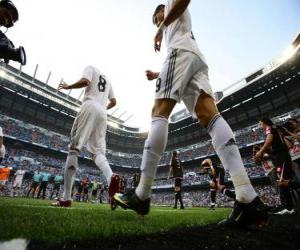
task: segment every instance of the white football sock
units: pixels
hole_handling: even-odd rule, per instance
[[[236,200],[243,203],[249,203],[254,200],[257,195],[253,187],[250,182],[249,178],[245,170],[240,153],[235,141],[233,133],[227,122],[223,118],[219,113],[211,120],[207,128],[212,139],[212,143],[216,152],[218,155],[225,169],[229,171],[233,184],[235,188],[236,196]]]
[[[102,154],[97,154],[94,161],[97,167],[101,170],[103,174],[106,178],[108,184],[109,186],[111,179],[111,175],[112,177],[113,173],[106,157]]]
[[[168,133],[168,121],[166,118],[158,117],[153,117],[151,127],[149,132],[148,137],[145,143],[142,160],[141,167],[141,176],[139,184],[135,191],[137,196],[142,200],[145,200],[150,197],[151,193],[152,183],[155,176],[158,165],[163,154],[167,143]]]
[[[73,185],[74,178],[73,178],[75,174],[78,167],[78,152],[76,151],[70,151],[67,157],[64,174],[64,192],[63,196],[64,200],[71,200],[72,185]]]

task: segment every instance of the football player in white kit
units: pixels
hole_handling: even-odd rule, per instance
[[[1,126],[0,128],[0,163],[1,163],[5,156],[5,152],[6,153],[5,147],[3,143],[3,130]]]
[[[234,208],[228,219],[224,220],[223,225],[245,225],[258,223],[265,224],[267,219],[267,213],[264,205],[258,197],[250,182],[242,161],[232,130],[220,114],[216,106],[208,76],[208,67],[204,58],[198,47],[192,32],[191,18],[188,8],[191,0],[168,0],[166,5],[160,4],[156,9],[153,15],[153,23],[159,28],[154,38],[154,50],[159,53],[164,36],[168,52],[167,57],[160,72],[146,71],[146,77],[150,80],[157,79],[155,103],[152,112],[152,122],[148,137],[145,143],[141,168],[141,180],[135,191],[124,194],[117,194],[113,197],[121,207],[135,210],[139,214],[144,215],[149,213],[152,182],[155,176],[157,167],[166,147],[168,134],[168,118],[177,102],[183,101],[188,109],[207,129],[212,139],[212,143],[224,167],[230,172],[236,193],[236,200]]]
[[[112,208],[115,208],[114,203],[113,196],[119,189],[119,176],[113,173],[106,158],[106,141],[105,141],[107,125],[107,110],[110,109],[116,105],[116,99],[110,81],[95,66],[87,66],[84,70],[82,77],[79,81],[71,85],[62,82],[57,89],[72,89],[85,88],[85,93],[81,108],[76,117],[71,132],[71,136],[68,155],[65,166],[64,179],[64,192],[63,199],[52,204],[55,206],[71,207],[71,194],[73,182],[73,178],[78,167],[78,156],[83,146],[86,145],[88,150],[93,155],[93,159],[97,167],[102,171],[108,182],[110,199]]]
[[[24,176],[26,172],[21,165],[20,169],[17,170],[14,176],[13,188],[13,192],[12,196],[16,196],[18,190],[19,191],[21,189],[24,177]]]

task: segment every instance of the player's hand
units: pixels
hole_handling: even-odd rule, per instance
[[[154,38],[154,48],[155,52],[160,52],[161,45],[163,37],[163,31],[160,29],[159,28]]]
[[[150,70],[146,70],[146,76],[149,81],[151,81],[157,78],[157,73]]]
[[[58,89],[59,90],[64,89],[68,89],[69,87],[69,85],[63,82],[59,84]]]

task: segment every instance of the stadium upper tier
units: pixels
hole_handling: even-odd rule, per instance
[[[235,131],[257,123],[258,119],[263,116],[275,117],[300,107],[300,88],[298,83],[300,79],[300,34],[286,53],[237,83],[224,90],[218,103],[219,110]],[[67,136],[70,132],[75,117],[81,103],[79,100],[58,91],[52,87],[8,65],[0,64],[0,112],[9,116]],[[107,139],[107,148],[115,152],[141,154],[147,134],[141,132],[137,129],[126,126],[124,122],[114,117],[109,116]],[[176,119],[176,113],[171,120],[167,150],[185,147],[209,139],[205,129],[200,126],[199,122],[191,117]]]

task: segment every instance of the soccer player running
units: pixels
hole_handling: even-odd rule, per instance
[[[155,103],[152,112],[152,124],[145,144],[141,166],[141,180],[135,191],[122,195],[118,193],[114,196],[120,206],[127,209],[133,209],[139,214],[144,215],[149,213],[150,205],[151,186],[156,173],[157,167],[166,147],[168,134],[168,118],[177,102],[183,101],[190,112],[196,116],[207,129],[212,139],[212,143],[225,169],[229,171],[236,191],[236,201],[232,212],[227,219],[223,221],[222,225],[246,225],[265,222],[267,218],[265,207],[252,186],[244,167],[232,130],[217,109],[208,77],[208,67],[202,54],[199,49],[192,32],[191,19],[188,9],[191,0],[169,0],[167,5],[159,5],[153,15],[153,22],[158,28],[154,41],[154,50],[159,53],[164,35],[168,50],[168,54],[160,73],[147,70],[146,75],[149,81],[157,78]]]
[[[24,176],[26,172],[23,168],[23,166],[21,166],[20,169],[17,170],[15,174],[13,185],[13,191],[12,196],[15,197],[17,195],[21,195],[19,194],[23,183]]]
[[[171,159],[169,166],[169,173],[167,179],[170,179],[171,174],[173,175],[174,181],[175,202],[173,209],[177,209],[177,204],[179,199],[180,205],[180,209],[184,209],[184,207],[182,199],[181,191],[183,175],[183,168],[179,159],[177,151],[173,151]]]
[[[71,85],[62,82],[57,89],[74,89],[85,88],[85,93],[81,108],[76,117],[71,132],[71,140],[69,148],[69,153],[65,164],[64,183],[64,194],[62,199],[53,204],[55,206],[71,207],[71,193],[73,182],[73,178],[78,167],[78,156],[83,146],[86,145],[89,152],[93,153],[93,159],[96,165],[103,173],[108,183],[110,200],[113,209],[115,206],[113,196],[119,189],[119,176],[114,174],[113,173],[109,165],[105,155],[106,151],[106,141],[105,141],[107,125],[107,110],[110,109],[116,105],[116,99],[110,82],[105,75],[102,74],[99,69],[93,66],[87,66],[84,71],[81,79],[75,83]]]
[[[224,195],[228,196],[230,198],[235,200],[236,196],[234,192],[226,188],[225,185],[224,181],[225,175],[225,171],[223,167],[221,166],[216,166],[212,163],[211,159],[207,158],[202,162],[201,167],[203,167],[205,172],[209,175],[210,179],[211,179],[209,183],[210,187],[210,194],[211,202],[210,209],[214,211],[216,203],[216,198],[217,190],[221,190],[219,191]]]

